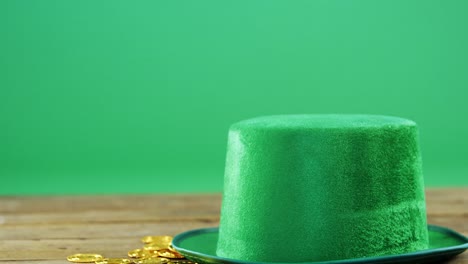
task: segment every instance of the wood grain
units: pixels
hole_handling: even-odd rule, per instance
[[[111,257],[125,257],[127,251],[141,246],[139,239],[145,235],[173,235],[190,229],[214,226],[218,225],[221,194],[205,194],[203,195],[155,195],[111,196],[66,196],[44,197],[0,197],[0,264],[21,264],[25,263],[40,264],[61,264],[70,263],[65,260],[68,255],[80,252],[96,252]],[[448,189],[430,189],[426,191],[428,219],[429,223],[446,226],[468,236],[468,188],[452,188]],[[464,253],[447,263],[452,264],[468,264],[468,253]]]

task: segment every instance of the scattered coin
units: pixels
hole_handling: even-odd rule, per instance
[[[68,256],[67,259],[68,261],[76,263],[93,263],[93,262],[101,260],[103,258],[102,255],[98,254],[94,254],[90,253],[92,254],[76,254]]]
[[[171,259],[169,263],[170,264],[192,264],[195,263],[191,261],[186,259]]]
[[[144,243],[143,248],[131,250],[127,254],[133,260],[122,258],[105,258],[101,255],[97,254],[75,254],[67,257],[68,261],[76,263],[114,264],[128,264],[132,263],[137,264],[198,264],[187,259],[173,248],[171,244],[173,238],[169,236],[145,236],[140,240]]]
[[[134,262],[128,259],[116,258],[105,258],[100,260],[99,260],[94,263],[97,264],[129,264]]]
[[[147,258],[152,256],[152,254],[148,251],[144,249],[136,249],[128,252],[128,256],[132,258],[136,258],[138,259],[143,258]]]
[[[172,241],[172,237],[170,236],[144,236],[141,241],[146,244],[151,244],[159,246],[163,248],[168,248]]]
[[[177,252],[173,247],[171,243],[168,247],[169,250],[175,252]]]
[[[150,253],[154,253],[156,251],[163,249],[167,248],[166,247],[151,243],[152,244],[148,244],[144,245],[143,249],[150,252]]]
[[[158,250],[157,253],[159,256],[171,259],[180,259],[184,258],[184,256],[177,252],[169,250],[170,249],[160,249],[162,250]]]
[[[160,258],[148,258],[144,259],[139,259],[135,261],[135,263],[140,264],[162,264],[169,263],[169,261],[168,259]]]

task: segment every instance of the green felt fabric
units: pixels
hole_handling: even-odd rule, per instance
[[[332,260],[402,253],[428,248],[428,242],[423,185],[417,126],[413,121],[394,117],[361,115],[290,115],[254,118],[231,125],[229,133],[224,190],[217,252],[218,256],[251,261],[288,262]]]

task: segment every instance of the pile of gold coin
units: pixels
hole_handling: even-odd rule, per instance
[[[89,253],[85,254],[81,253],[72,255],[67,257],[67,260],[74,263],[84,263],[107,264],[184,264],[197,264],[186,259],[171,246],[172,237],[168,236],[145,236],[140,240],[144,243],[143,248],[135,249],[128,252],[129,258],[106,258],[99,254]]]

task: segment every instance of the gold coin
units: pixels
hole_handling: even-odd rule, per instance
[[[165,258],[155,258],[151,257],[153,258],[149,258],[143,259],[135,260],[135,263],[140,264],[164,264],[169,262],[169,260]]]
[[[184,256],[177,252],[174,252],[168,249],[161,249],[163,250],[158,250],[157,253],[159,256],[171,259],[180,259],[184,258]]]
[[[173,247],[171,243],[168,247],[169,250],[173,252],[177,252],[178,253]]]
[[[76,254],[68,256],[67,259],[68,261],[76,263],[92,263],[96,261],[100,260],[103,258],[102,255],[96,254],[92,254],[92,253],[90,254]]]
[[[154,253],[156,251],[167,248],[158,244],[152,243],[151,243],[149,244],[144,245],[143,249],[150,252],[150,253]]]
[[[146,244],[155,244],[162,247],[162,248],[166,248],[170,245],[172,241],[172,237],[170,236],[146,236],[142,238],[141,241]]]
[[[106,259],[99,260],[94,263],[97,264],[128,264],[133,263],[133,261],[128,259],[118,258],[104,258]]]
[[[151,254],[148,250],[142,249],[136,249],[128,252],[128,256],[132,258],[147,258],[151,256]]]
[[[167,264],[193,264],[196,263],[189,260],[183,259],[179,260],[173,259]]]

